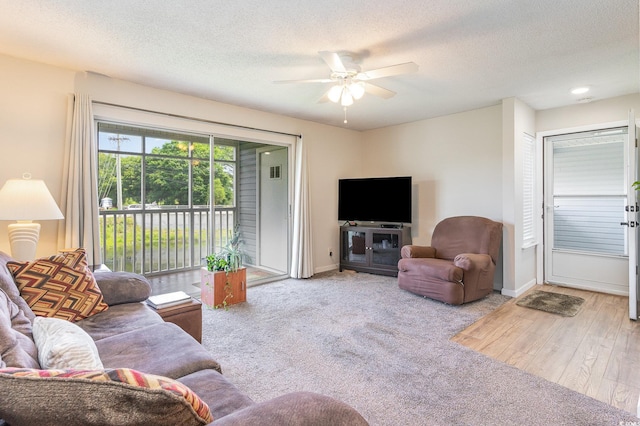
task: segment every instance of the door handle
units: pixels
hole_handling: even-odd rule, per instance
[[[637,227],[639,225],[640,225],[638,222],[634,221],[629,221],[631,222],[620,222],[621,227],[622,226]]]

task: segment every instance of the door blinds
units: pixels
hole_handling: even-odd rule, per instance
[[[553,153],[553,219],[554,249],[617,255],[625,255],[625,230],[620,224],[624,219],[624,207],[626,203],[625,148],[626,128],[571,134],[551,137]]]

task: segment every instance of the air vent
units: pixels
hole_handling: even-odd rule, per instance
[[[270,166],[270,179],[281,179],[281,165],[276,165],[278,166]]]

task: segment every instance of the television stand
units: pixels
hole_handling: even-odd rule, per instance
[[[343,225],[340,229],[340,272],[344,269],[383,275],[397,276],[398,272],[397,264],[400,259],[400,252],[402,247],[411,243],[411,227],[390,228],[377,226],[373,227]]]
[[[380,226],[381,228],[396,229],[402,229],[403,227],[403,225],[401,224],[381,224]]]

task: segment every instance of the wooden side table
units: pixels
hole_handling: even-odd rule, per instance
[[[170,322],[176,324],[200,343],[202,340],[202,303],[198,300],[191,297],[190,301],[181,304],[159,309],[155,309],[150,306],[149,307],[154,310],[162,317],[165,322]]]

